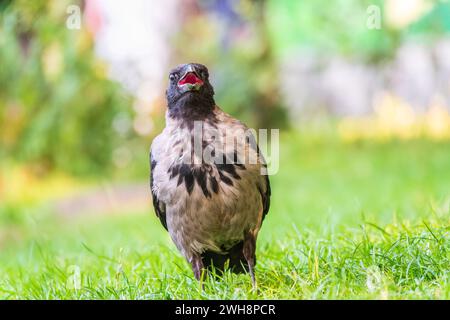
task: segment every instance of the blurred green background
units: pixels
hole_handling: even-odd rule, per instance
[[[271,178],[273,189],[272,207],[261,233],[260,246],[280,254],[285,246],[280,242],[300,232],[311,232],[324,237],[344,232],[350,240],[354,229],[367,222],[383,226],[392,224],[413,225],[433,216],[440,219],[427,222],[448,235],[450,183],[450,8],[448,1],[354,0],[346,1],[276,0],[132,1],[16,1],[1,1],[0,8],[0,268],[0,297],[39,298],[83,297],[174,298],[187,296],[171,289],[166,294],[153,292],[151,286],[142,295],[129,293],[113,294],[111,290],[124,284],[98,282],[98,292],[93,289],[72,296],[66,285],[70,265],[82,266],[87,278],[117,272],[126,262],[109,261],[107,268],[103,259],[127,259],[138,266],[126,270],[147,275],[158,269],[162,278],[174,271],[157,252],[175,249],[152,212],[148,182],[148,151],[152,139],[164,126],[165,98],[168,71],[178,63],[199,62],[209,67],[218,105],[254,128],[280,128],[280,171]],[[356,279],[361,287],[347,296],[363,296],[364,280]],[[440,257],[448,262],[448,253]],[[301,297],[313,297],[302,291]],[[426,292],[435,298],[435,291]]]

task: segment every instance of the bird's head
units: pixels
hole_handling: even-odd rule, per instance
[[[209,81],[209,74],[208,69],[204,65],[196,63],[189,63],[180,65],[173,69],[169,75],[169,84],[166,93],[169,111],[173,116],[194,117],[198,114],[203,114],[212,110],[215,104],[213,97],[214,95],[214,91],[212,86]]]

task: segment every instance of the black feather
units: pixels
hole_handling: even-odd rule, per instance
[[[217,181],[216,178],[211,176],[210,179],[210,184],[212,189],[214,193],[218,193],[219,191],[219,186]]]
[[[222,173],[222,171],[218,171],[219,173],[219,174],[221,181],[228,185],[233,186],[233,181]]]
[[[153,174],[154,170],[156,167],[157,163],[153,158],[151,152],[150,153],[150,165],[151,169],[150,178],[150,186],[152,197],[153,206],[156,214],[164,228],[168,231],[166,219],[165,204],[159,201],[159,200],[156,195],[156,194],[153,190]]]
[[[211,269],[213,266],[216,270],[223,271],[227,265],[232,272],[237,273],[241,273],[248,272],[248,264],[243,254],[243,241],[240,241],[232,247],[224,254],[217,253],[209,250],[203,252],[201,256],[203,264],[206,268]],[[256,265],[256,258],[255,263]]]
[[[207,180],[206,173],[204,169],[205,168],[200,168],[196,170],[194,170],[194,176],[198,185],[200,186],[206,198],[211,197],[211,195],[207,187]]]
[[[262,219],[263,221],[268,212],[270,207],[270,201],[271,191],[270,182],[267,174],[265,177],[266,190],[264,193],[262,189],[258,184],[258,189],[261,195],[263,206],[263,214]]]
[[[180,185],[184,179],[185,187],[186,189],[189,194],[191,194],[194,186],[194,176],[190,166],[186,164],[181,164],[179,167],[179,174],[178,185]]]
[[[228,173],[230,175],[235,179],[241,179],[241,177],[237,173],[235,167],[232,160],[228,159],[225,155],[222,155],[222,163],[217,163],[216,166],[219,171],[219,173],[224,172]]]

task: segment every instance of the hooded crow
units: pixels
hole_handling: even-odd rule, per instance
[[[157,216],[170,235],[177,248],[190,264],[196,279],[200,280],[204,272],[213,267],[218,270],[223,270],[228,267],[234,272],[249,272],[254,288],[256,284],[254,275],[256,240],[263,221],[269,209],[271,191],[265,162],[252,133],[243,123],[222,111],[215,103],[213,88],[209,81],[208,69],[202,64],[190,63],[178,66],[170,72],[168,88],[166,92],[168,107],[166,114],[166,128],[153,140],[150,151],[150,162],[151,168],[150,183],[154,208]]]

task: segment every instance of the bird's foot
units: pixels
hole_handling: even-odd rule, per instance
[[[202,291],[204,288],[204,279],[206,274],[206,270],[204,268],[203,262],[200,256],[194,256],[191,261],[192,268],[195,278],[199,281],[199,285]]]
[[[251,232],[250,233],[249,231],[244,240],[243,253],[248,265],[248,268],[252,283],[252,291],[256,292],[257,290],[257,284],[254,270],[255,264],[255,256],[256,244],[256,240],[254,236]]]

